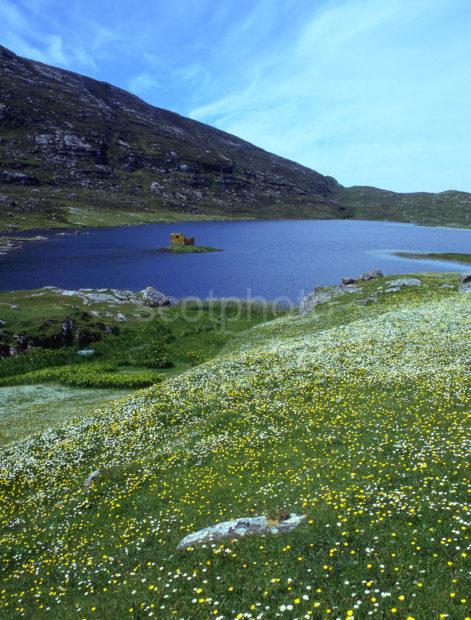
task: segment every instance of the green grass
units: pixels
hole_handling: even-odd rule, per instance
[[[122,397],[131,392],[126,390],[77,388],[54,384],[23,385],[25,386],[0,387],[0,444],[5,444],[35,434],[48,428],[56,427],[74,419],[83,418],[108,401]]]
[[[45,185],[40,191],[43,201],[32,211],[24,213],[12,208],[10,217],[5,213],[0,213],[0,232],[9,231],[13,228],[22,231],[40,228],[63,229],[79,227],[103,227],[190,221],[222,221],[234,219],[254,219],[250,214],[229,214],[221,210],[208,209],[205,213],[196,214],[176,211],[157,205],[139,206],[141,201],[131,202],[128,197],[124,205],[122,195],[74,188],[72,200],[69,191],[57,188],[52,190]],[[11,186],[5,190],[9,197],[19,203],[32,198],[29,188]],[[51,205],[45,212],[41,209],[45,200]]]
[[[471,254],[463,253],[425,253],[403,252],[395,252],[394,254],[400,257],[412,259],[421,259],[436,260],[449,261],[451,262],[468,264],[471,263]]]
[[[111,323],[119,326],[118,334],[103,334],[101,340],[90,345],[96,352],[91,358],[78,355],[79,346],[61,348],[56,350],[37,348],[29,353],[0,359],[0,387],[49,384],[86,389],[135,389],[149,386],[175,376],[209,359],[218,353],[234,335],[250,327],[284,314],[283,310],[250,303],[237,303],[229,301],[199,303],[191,302],[154,310],[133,306],[120,308],[129,312],[138,312],[137,318],[125,324]],[[4,309],[10,308],[0,316],[7,317],[7,325],[14,332],[39,333],[47,315],[59,322],[66,316],[73,316],[79,325],[83,306],[72,298],[48,291],[28,291],[0,294],[0,299]],[[95,305],[104,313],[118,310],[103,303]],[[80,401],[75,399],[76,415],[80,413]],[[57,417],[56,424],[61,422],[63,418]],[[10,305],[19,305],[11,311]]]
[[[115,388],[132,389],[151,386],[164,380],[163,375],[144,369],[133,369],[129,371],[120,371],[111,365],[95,363],[96,364],[82,365],[74,364],[57,367],[44,368],[19,375],[8,376],[0,379],[0,386],[27,385],[32,385],[40,383],[57,383],[67,386],[89,388]]]
[[[470,348],[469,319],[471,296],[457,293],[458,275],[418,275],[423,284],[392,295],[385,292],[389,278],[363,284],[363,294],[346,295],[317,308],[305,317],[287,316],[235,333],[226,340],[224,350],[207,362],[154,387],[100,408],[92,417],[3,448],[0,463],[0,556],[2,563],[0,608],[5,618],[211,618],[369,618],[460,618],[469,617],[469,472]],[[306,523],[288,535],[249,538],[177,553],[176,544],[189,532],[233,517],[275,513],[283,509],[307,515]],[[98,467],[104,473],[89,492],[83,480]],[[376,296],[373,304],[359,303],[366,294]]]
[[[38,336],[59,330],[58,323],[67,317],[74,319],[79,324],[94,323],[99,322],[111,326],[116,325],[117,321],[113,317],[119,312],[126,315],[130,321],[146,319],[152,316],[152,309],[130,304],[116,304],[111,307],[108,303],[95,303],[91,306],[84,305],[83,301],[80,297],[63,295],[55,289],[47,289],[43,289],[20,291],[0,292],[0,318],[6,322],[3,338],[5,339],[5,334],[10,334],[26,332],[31,335]],[[83,317],[84,313],[90,313],[90,309],[96,312],[96,316]],[[47,321],[52,321],[56,323],[48,326]],[[3,337],[0,331],[0,342]]]

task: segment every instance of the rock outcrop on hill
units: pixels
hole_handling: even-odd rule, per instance
[[[65,316],[59,320],[50,318],[32,321],[31,329],[19,332],[12,330],[6,321],[0,319],[0,358],[23,353],[36,347],[47,349],[55,349],[67,346],[87,346],[99,340],[105,333],[118,333],[121,324],[136,318],[132,313],[132,309],[147,308],[158,308],[171,305],[171,299],[151,285],[139,292],[126,290],[108,289],[84,289],[70,290],[49,286],[31,293],[31,296],[40,297],[51,293],[59,297],[71,298],[84,308],[73,316]],[[125,314],[122,310],[128,310],[129,316]]]

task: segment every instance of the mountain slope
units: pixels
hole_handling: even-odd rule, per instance
[[[40,212],[59,221],[69,219],[74,208],[83,209],[85,219],[89,210],[103,208],[191,215],[203,214],[239,217],[269,216],[271,207],[276,205],[282,215],[296,216],[303,212],[322,217],[340,217],[344,210],[330,197],[336,181],[295,163],[271,154],[229,134],[171,112],[151,106],[124,90],[83,76],[18,57],[4,48],[0,48],[0,98],[1,160],[0,183],[1,193],[16,200],[9,211]]]
[[[386,219],[466,226],[471,225],[471,195],[462,193],[424,194],[396,194],[372,188],[344,188],[333,179],[293,162],[269,153],[245,141],[209,126],[150,105],[122,89],[70,72],[19,57],[0,46],[0,228],[42,226],[99,225],[196,218],[343,218]]]

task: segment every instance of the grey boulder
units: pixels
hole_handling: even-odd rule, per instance
[[[367,281],[375,279],[384,277],[384,275],[382,271],[377,269],[366,272],[360,276],[359,280],[362,281]]]
[[[83,357],[91,357],[91,356],[95,355],[96,351],[95,349],[82,349],[78,351],[77,354]]]
[[[349,277],[345,277],[341,279],[342,285],[346,286],[361,282],[367,281],[379,278],[384,277],[384,275],[381,270],[371,270],[363,274],[358,278]]]
[[[150,286],[141,291],[142,297],[145,305],[152,307],[158,307],[168,305],[170,305],[171,301],[168,297],[153,287]]]
[[[391,287],[418,286],[422,284],[420,280],[416,278],[398,278],[400,279],[393,280],[389,282],[388,281],[388,286]]]
[[[88,476],[88,477],[85,482],[85,486],[88,488],[95,484],[97,480],[100,476],[102,472],[98,469],[94,471]]]
[[[299,310],[300,315],[303,316],[316,306],[322,304],[339,296],[350,293],[356,293],[361,291],[361,288],[350,284],[347,285],[344,284],[332,287],[317,287],[309,294],[302,299],[300,303]]]
[[[373,296],[370,296],[359,300],[359,303],[361,303],[365,305],[369,305],[376,302],[377,300],[377,298]]]
[[[270,520],[264,516],[251,517],[241,518],[219,523],[190,534],[181,540],[177,548],[179,550],[227,539],[232,539],[244,537],[250,535],[277,534],[290,531],[296,528],[306,517],[302,515],[290,514],[287,519],[281,520]]]
[[[471,293],[471,273],[467,273],[469,274],[464,274],[462,275],[459,290],[462,293]]]

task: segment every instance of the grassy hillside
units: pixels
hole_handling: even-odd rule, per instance
[[[0,580],[0,616],[36,618],[341,618],[465,618],[469,616],[469,488],[470,330],[471,297],[440,285],[458,283],[457,275],[419,275],[423,286],[386,294],[383,280],[363,284],[363,292],[334,299],[303,317],[290,316],[257,326],[234,337],[219,356],[164,383],[115,402],[83,420],[2,448],[0,471],[0,554],[3,570]],[[185,534],[227,518],[274,513],[280,509],[307,514],[307,522],[291,533],[277,537],[257,537],[178,552],[175,547]],[[85,478],[99,466],[104,473],[90,493],[84,486]],[[360,301],[371,294],[377,301],[367,304]]]
[[[353,219],[407,222],[423,225],[456,227],[461,228],[471,228],[471,197],[469,193],[450,190],[438,193],[423,192],[405,193],[394,192],[366,186],[355,186],[346,188],[339,186],[335,191],[337,200],[346,207],[346,212],[352,215]]]

